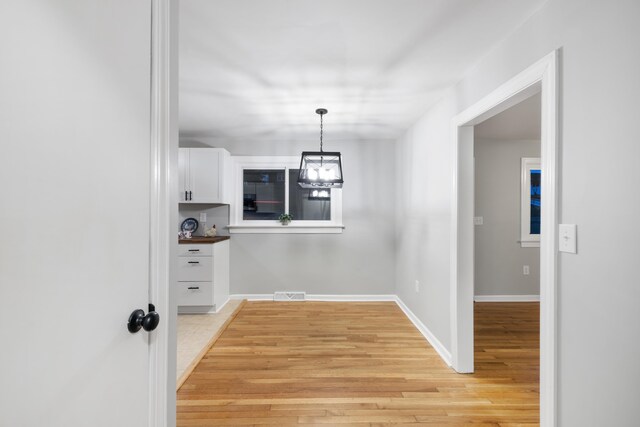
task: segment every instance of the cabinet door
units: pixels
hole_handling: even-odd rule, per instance
[[[190,185],[191,196],[190,201],[193,203],[221,203],[220,179],[219,175],[220,167],[220,150],[208,148],[189,148],[189,163]]]
[[[189,180],[189,148],[179,148],[178,160],[179,182],[179,202],[188,202]]]

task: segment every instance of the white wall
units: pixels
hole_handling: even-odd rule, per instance
[[[475,216],[483,216],[483,224],[475,226],[475,269],[474,292],[476,296],[507,295],[539,295],[540,275],[540,249],[528,247],[524,248],[519,245],[521,220],[521,157],[540,157],[540,141],[521,140],[517,141],[501,140],[474,140],[475,168]],[[523,275],[523,265],[529,265],[530,275]]]
[[[640,50],[636,47],[640,34],[640,1],[606,1],[550,0],[536,15],[490,53],[437,105],[425,114],[399,141],[397,149],[398,237],[397,290],[402,299],[446,346],[450,349],[449,284],[450,207],[452,182],[452,118],[501,84],[556,48],[561,48],[560,73],[561,93],[560,118],[560,223],[578,223],[578,255],[559,253],[558,300],[558,426],[635,426],[640,418],[640,407],[637,403],[637,385],[640,381],[640,309],[640,276],[636,268],[640,255],[640,229],[637,224],[640,213],[637,166],[640,155],[640,129],[637,125],[640,90]],[[416,294],[412,282],[417,277],[423,281],[421,292]]]
[[[226,227],[229,225],[229,205],[192,204],[179,204],[179,219],[174,230],[176,234],[180,231],[180,227],[183,221],[188,218],[195,218],[199,223],[199,227],[195,234],[196,236],[200,236],[204,235],[204,225],[208,229],[215,225],[216,227],[218,236],[225,236],[230,234]],[[200,213],[207,213],[207,219],[206,224],[200,222]]]
[[[342,234],[234,234],[231,238],[231,294],[268,294],[278,291],[304,291],[310,294],[394,294],[395,266],[395,252],[394,235],[395,213],[393,202],[395,172],[394,145],[392,141],[332,142],[329,137],[324,150],[338,150],[342,152],[345,183],[343,189],[343,221],[346,228]],[[181,146],[213,146],[225,148],[233,155],[299,155],[303,150],[316,149],[317,142],[295,143],[283,143],[279,141],[267,141],[240,143],[224,143],[191,138],[181,140]]]

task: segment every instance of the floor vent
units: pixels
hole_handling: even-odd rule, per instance
[[[304,301],[305,299],[305,292],[276,292],[275,291],[273,300],[276,301]]]

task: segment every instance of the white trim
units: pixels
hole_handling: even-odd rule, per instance
[[[321,295],[317,294],[311,295],[310,294],[306,295],[306,301],[349,302],[388,302],[395,301],[397,297],[394,295],[389,294],[375,295]]]
[[[219,313],[226,305],[231,299],[232,298],[228,298],[224,301],[225,302],[219,305],[221,306],[217,306],[217,304],[215,308],[215,313]]]
[[[226,226],[230,234],[341,234],[345,228],[344,225],[321,225],[309,226],[297,225],[292,222],[288,225],[284,226],[280,224],[276,225],[262,225],[258,226],[252,225],[232,225]]]
[[[523,157],[521,160],[521,196],[520,230],[520,241],[521,247],[540,247],[540,234],[530,234],[531,212],[531,196],[530,192],[531,180],[531,170],[536,169],[541,169],[541,161],[539,157]]]
[[[228,297],[232,300],[238,300],[259,301],[273,301],[273,294],[232,294]]]
[[[542,96],[541,158],[543,172],[542,181],[542,214],[540,255],[541,261],[540,289],[541,293],[540,320],[540,423],[542,427],[554,427],[556,423],[556,312],[557,242],[557,153],[558,149],[557,116],[558,91],[557,66],[557,51],[554,51],[502,85],[453,119],[453,184],[451,238],[451,280],[450,284],[452,355],[453,368],[459,372],[473,372],[473,242],[473,126],[505,110],[540,91]]]
[[[175,423],[176,401],[176,299],[171,295],[173,287],[169,286],[175,273],[171,267],[177,253],[177,242],[172,231],[178,217],[177,182],[177,159],[178,135],[177,116],[178,65],[177,0],[151,0],[151,46],[150,155],[150,182],[149,301],[154,304],[161,319],[159,327],[149,335],[149,416],[148,427],[167,427]]]
[[[540,242],[538,241],[531,241],[521,240],[520,242],[521,248],[527,248],[536,247],[536,248],[540,247]]]
[[[477,295],[473,298],[475,302],[540,302],[540,295]]]
[[[336,295],[314,294],[306,294],[305,301],[318,301],[353,302],[363,302],[386,301],[396,301],[397,297],[391,294],[373,295]],[[273,301],[274,294],[235,294],[230,295],[230,299],[237,300],[245,299],[251,301]]]
[[[404,303],[400,298],[396,296],[395,302],[419,331],[436,351],[448,367],[452,365],[452,357],[450,352],[446,348],[427,327]]]
[[[335,188],[331,189],[331,219],[327,221],[299,221],[293,220],[286,227],[278,221],[243,220],[243,194],[242,187],[244,169],[271,169],[275,170],[286,169],[285,178],[287,184],[289,177],[288,170],[300,168],[300,158],[296,156],[232,156],[233,170],[232,200],[235,202],[230,205],[230,223],[227,227],[230,234],[341,234],[345,228],[342,222],[342,190]],[[285,212],[289,212],[289,187],[285,184]]]

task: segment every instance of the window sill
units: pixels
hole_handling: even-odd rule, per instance
[[[327,225],[300,225],[291,224],[287,225],[232,225],[226,226],[230,234],[341,234],[346,226],[335,224]]]
[[[520,243],[522,248],[529,247],[540,247],[540,241],[525,241],[523,239]]]

